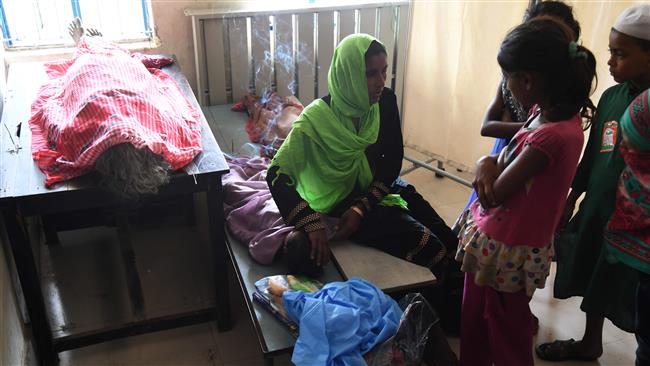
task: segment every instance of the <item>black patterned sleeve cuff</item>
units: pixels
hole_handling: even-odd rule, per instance
[[[288,226],[293,226],[299,229],[307,230],[307,225],[313,232],[319,225],[322,226],[320,219],[320,215],[310,208],[308,204],[298,193],[293,185],[291,184],[288,176],[283,174],[277,175],[278,167],[271,167],[267,173],[267,180],[270,191],[279,210],[285,222]]]
[[[320,219],[317,221],[311,222],[301,227],[296,227],[297,229],[301,229],[308,233],[320,230],[324,230],[325,226]]]
[[[325,227],[321,220],[321,214],[312,210],[308,205],[306,201],[302,201],[294,207],[286,219],[287,225],[293,226],[297,229],[301,229],[306,232],[310,232],[322,229],[326,228]]]
[[[382,201],[385,196],[390,192],[388,187],[383,183],[379,181],[374,181],[370,186],[368,190],[361,196],[354,201],[355,206],[361,208],[364,212],[364,214],[372,210],[378,203]]]

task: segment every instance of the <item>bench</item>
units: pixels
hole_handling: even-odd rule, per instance
[[[429,269],[392,256],[376,249],[359,245],[349,241],[331,242],[333,265],[327,266],[323,274],[318,280],[324,283],[345,280],[356,276],[367,280],[389,294],[395,294],[436,284],[436,279]],[[247,245],[238,241],[227,233],[227,248],[256,333],[267,365],[273,365],[273,356],[292,351],[295,339],[288,330],[267,310],[261,305],[253,300],[252,295],[255,291],[254,283],[262,277],[287,273],[287,269],[282,264],[262,265],[253,261],[248,252]],[[247,149],[243,147],[250,142],[244,128],[247,118],[246,113],[230,111],[230,105],[202,107],[219,145],[226,153],[243,154]]]

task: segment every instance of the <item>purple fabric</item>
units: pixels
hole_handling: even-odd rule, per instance
[[[254,157],[252,158],[227,158],[230,169],[229,173],[223,176],[222,181],[224,196],[224,208],[227,226],[234,238],[243,243],[247,243],[252,258],[262,264],[271,264],[278,250],[282,248],[285,238],[295,227],[286,225],[271,194],[266,181],[266,174],[270,159],[262,157]],[[328,239],[333,238],[339,218],[323,215],[322,219]]]
[[[265,179],[269,160],[265,158],[256,157],[251,159],[245,158],[228,159],[230,172],[223,176],[224,208],[228,228],[233,236],[238,240],[248,244],[249,251],[253,259],[262,264],[269,264],[273,261],[275,254],[281,247],[287,235],[293,230],[293,226],[286,226],[272,197]]]

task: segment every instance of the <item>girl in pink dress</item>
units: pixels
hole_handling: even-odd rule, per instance
[[[461,365],[533,365],[532,347],[533,335],[529,301],[535,289],[544,287],[553,255],[552,241],[578,161],[583,143],[583,117],[589,116],[589,98],[595,73],[595,59],[590,51],[574,42],[571,30],[562,23],[550,18],[541,17],[518,26],[507,35],[500,48],[497,59],[507,80],[507,86],[517,100],[526,105],[536,105],[536,110],[500,155],[482,157],[477,164],[474,186],[479,198],[463,215],[459,235],[460,242],[456,259],[461,262],[466,276],[461,319]]]

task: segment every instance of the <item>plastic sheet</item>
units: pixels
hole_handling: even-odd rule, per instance
[[[403,313],[396,334],[375,348],[365,356],[366,361],[369,366],[417,366],[421,365],[422,356],[427,343],[429,330],[432,326],[438,322],[439,318],[433,309],[420,293],[411,293],[403,297],[399,303]]]
[[[294,322],[298,323],[300,331],[291,361],[298,365],[307,365],[311,366],[322,365],[366,365],[363,355],[394,335],[399,327],[402,311],[397,303],[372,284],[360,278],[353,278],[345,282],[334,282],[327,284],[318,292],[309,294],[299,291],[287,291],[282,295],[285,309]]]

